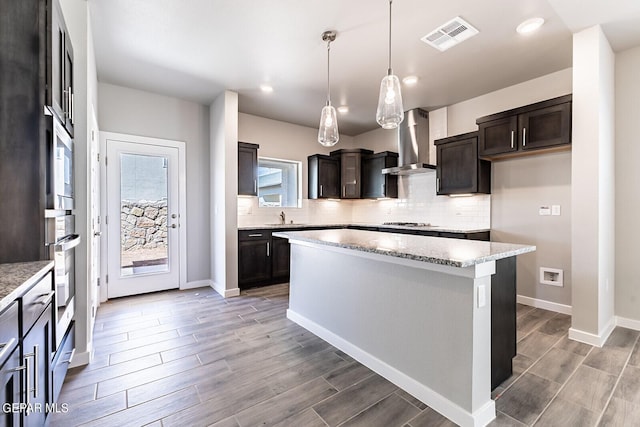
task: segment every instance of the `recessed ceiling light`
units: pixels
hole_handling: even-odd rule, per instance
[[[521,34],[527,34],[531,33],[535,31],[541,27],[545,21],[543,18],[538,17],[532,18],[527,20],[523,22],[517,27],[516,31]]]
[[[341,106],[340,105],[337,109],[338,112],[342,114],[345,114],[349,112],[349,107],[345,105]]]
[[[261,91],[265,93],[270,93],[274,90],[272,86],[267,84],[261,84],[260,87]]]
[[[413,76],[407,76],[402,79],[404,80],[402,80],[405,85],[413,85],[417,84],[418,80],[418,78],[419,77],[411,75]]]

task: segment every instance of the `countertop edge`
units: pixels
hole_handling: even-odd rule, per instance
[[[267,230],[274,230],[281,231],[292,230],[297,228],[301,229],[314,228],[337,228],[360,227],[374,227],[388,229],[440,232],[455,233],[475,233],[490,232],[491,228],[470,229],[452,228],[436,226],[428,226],[418,227],[412,226],[390,225],[379,224],[359,223],[322,224],[310,224],[286,224],[282,225],[270,224],[250,226],[245,226],[237,227],[238,231]]]
[[[6,295],[0,299],[0,312],[4,311],[9,306],[17,299],[21,297],[26,292],[35,284],[40,280],[54,267],[54,260],[47,260],[45,261],[34,261],[33,264],[42,263],[42,265],[25,280],[15,286],[15,288]],[[8,264],[2,264],[3,266],[7,266],[21,264],[19,265],[31,264],[29,263],[12,263]]]
[[[498,253],[462,261],[442,258],[419,255],[406,252],[388,251],[366,247],[359,245],[344,243],[339,243],[316,239],[297,236],[290,236],[284,231],[272,234],[276,237],[287,238],[291,242],[302,242],[322,246],[326,246],[340,248],[398,258],[454,267],[464,268],[473,266],[479,264],[519,255],[535,251],[537,246],[530,245],[512,244],[520,247]],[[436,238],[438,237],[416,236],[427,238]],[[464,245],[465,240],[461,240],[459,244]],[[511,243],[503,243],[507,246]],[[481,242],[489,244],[492,242]]]

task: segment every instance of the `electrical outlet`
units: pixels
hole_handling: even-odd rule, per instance
[[[540,206],[539,209],[539,215],[542,216],[546,216],[551,215],[551,208],[548,206]]]

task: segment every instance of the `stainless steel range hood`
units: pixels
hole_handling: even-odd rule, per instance
[[[428,112],[421,109],[417,108],[405,112],[405,118],[398,128],[398,138],[399,166],[381,170],[383,174],[400,175],[406,175],[419,173],[434,172],[436,167],[433,163],[436,163],[429,158],[429,135]]]

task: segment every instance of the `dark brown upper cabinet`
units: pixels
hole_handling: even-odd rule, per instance
[[[338,157],[319,154],[308,156],[308,199],[331,198],[341,198],[341,189],[340,158]]]
[[[356,199],[361,198],[362,184],[362,158],[366,155],[373,154],[373,151],[364,149],[341,149],[330,152],[330,156],[339,158],[341,166],[340,173],[340,197],[344,199]]]
[[[46,60],[47,66],[46,76],[47,80],[46,102],[57,117],[72,137],[74,133],[74,70],[73,66],[74,62],[73,49],[71,42],[58,0],[52,0],[48,2],[49,7],[47,14],[48,51]]]
[[[258,192],[258,184],[257,180],[258,170],[258,157],[257,153],[259,148],[258,144],[239,142],[238,145],[238,195],[242,195],[257,196]]]
[[[497,159],[532,154],[536,152],[558,151],[570,148],[571,140],[571,109],[572,95],[566,95],[560,97],[495,114],[478,118],[476,122],[479,128],[478,133],[478,154],[481,158],[490,159]]]
[[[367,155],[362,158],[362,187],[361,198],[397,198],[398,194],[397,175],[382,174],[382,169],[396,167],[398,163],[398,153],[386,151],[384,152]]]
[[[491,190],[491,162],[478,158],[478,132],[471,132],[434,141],[436,147],[437,157],[436,180],[436,194],[441,195],[446,195],[482,193],[490,194]]]

